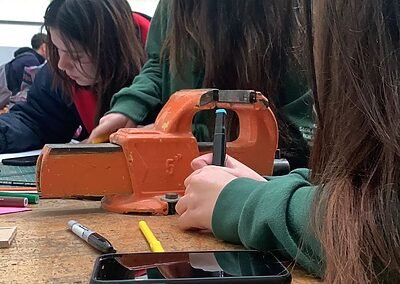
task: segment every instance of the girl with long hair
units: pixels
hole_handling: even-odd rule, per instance
[[[318,125],[312,151],[311,173],[305,169],[299,169],[286,176],[271,178],[268,182],[240,163],[228,156],[226,168],[211,166],[211,155],[201,157],[193,161],[194,173],[185,180],[186,192],[176,206],[182,229],[197,228],[211,230],[217,238],[243,244],[248,247],[260,250],[276,250],[291,257],[310,272],[321,276],[328,283],[398,283],[400,279],[400,174],[397,166],[400,162],[399,122],[400,118],[400,6],[398,0],[319,0],[314,3],[313,14],[309,5],[305,15],[314,15],[314,43],[310,41],[315,61],[315,102]]]
[[[44,24],[49,38],[48,47],[48,64],[42,68],[35,78],[33,85],[28,94],[27,102],[17,104],[11,109],[10,113],[0,116],[0,152],[18,152],[42,147],[46,143],[62,143],[69,142],[80,126],[81,130],[78,134],[81,139],[86,139],[98,122],[100,117],[108,110],[113,94],[123,87],[128,86],[140,71],[146,59],[144,48],[144,43],[149,25],[149,21],[140,15],[132,12],[129,3],[125,0],[52,0],[47,8],[44,18]]]

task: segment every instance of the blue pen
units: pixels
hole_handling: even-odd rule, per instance
[[[227,113],[225,109],[217,109],[216,111],[215,128],[214,132],[213,149],[213,155],[212,164],[218,166],[225,166],[226,146],[226,137],[225,122]]]

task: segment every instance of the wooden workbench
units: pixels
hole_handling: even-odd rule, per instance
[[[106,212],[100,208],[100,203],[95,201],[67,200],[41,200],[39,205],[33,207],[33,211],[0,216],[0,226],[17,226],[17,235],[11,247],[6,249],[0,249],[0,283],[88,283],[90,278],[95,260],[99,253],[67,229],[67,222],[72,219],[77,221],[100,233],[108,239],[119,252],[142,252],[149,251],[149,247],[138,229],[139,220],[144,219],[162,243],[166,251],[199,250],[221,250],[238,249],[242,247],[216,240],[210,233],[192,232],[184,232],[177,227],[177,216],[149,216],[123,215]],[[316,283],[315,279],[307,276],[298,269],[292,271],[294,283]]]

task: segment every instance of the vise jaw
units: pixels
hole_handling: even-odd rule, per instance
[[[49,144],[44,147],[37,163],[37,186],[43,198],[63,198],[85,196],[103,196],[102,207],[110,211],[121,213],[146,213],[165,215],[168,211],[167,204],[162,197],[168,193],[184,194],[184,180],[192,171],[190,164],[193,159],[211,150],[203,143],[198,143],[192,133],[192,122],[195,114],[203,110],[223,108],[236,112],[239,118],[240,130],[238,138],[234,141],[227,143],[227,153],[250,167],[262,175],[272,174],[274,157],[277,147],[278,133],[276,120],[268,104],[268,100],[260,93],[253,91],[223,91],[212,89],[202,89],[200,90],[183,90],[172,95],[158,116],[152,129],[142,128],[133,128],[121,129],[110,136],[110,143],[96,144]]]

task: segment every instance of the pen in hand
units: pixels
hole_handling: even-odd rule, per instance
[[[112,245],[106,238],[95,232],[89,229],[84,226],[73,220],[69,220],[68,223],[69,228],[77,235],[88,243],[93,247],[98,250],[104,253],[112,253],[116,252]]]
[[[225,109],[217,109],[216,112],[215,126],[213,144],[213,153],[212,164],[218,166],[225,166],[226,146],[226,138],[225,121],[227,113]]]

